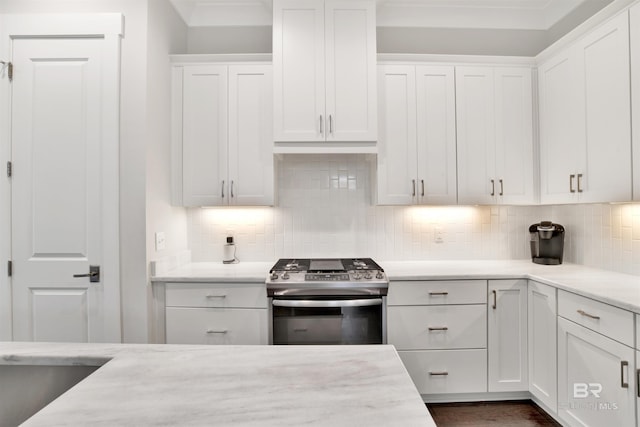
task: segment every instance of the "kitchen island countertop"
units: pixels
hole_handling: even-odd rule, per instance
[[[378,426],[398,425],[415,426],[436,426],[392,345],[363,346],[207,346],[39,343],[8,342],[0,344],[0,364],[37,365],[89,365],[102,367],[26,421],[25,426],[116,425],[120,426],[183,425],[293,426],[312,425],[351,426],[357,425]]]

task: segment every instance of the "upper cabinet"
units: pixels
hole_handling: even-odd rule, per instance
[[[378,203],[389,205],[428,204],[456,204],[455,80],[453,66],[380,65],[378,69],[379,118],[378,165]]]
[[[272,92],[271,65],[257,64],[245,65],[199,64],[195,65],[173,66],[173,153],[173,187],[174,203],[182,206],[273,205]]]
[[[539,66],[540,151],[541,203],[577,203],[630,201],[632,196],[632,186],[629,36],[628,16],[626,12],[617,16]]]
[[[504,67],[462,66],[456,68],[457,163],[458,183],[458,200],[460,204],[532,204],[536,202],[533,172],[533,126],[531,69],[524,67]]]
[[[633,140],[632,144],[633,160],[633,200],[640,201],[640,4],[637,4],[630,9],[630,28],[631,76],[632,115],[632,134]]]
[[[275,142],[372,141],[377,140],[375,2],[371,0],[273,0],[274,119],[274,138]]]

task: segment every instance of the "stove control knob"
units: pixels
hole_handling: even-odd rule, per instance
[[[358,272],[356,272],[353,277],[356,280],[360,280],[362,277],[362,275]]]
[[[366,272],[368,273],[365,273],[364,278],[368,280],[372,279],[372,276],[370,272]]]
[[[289,279],[290,277],[288,272],[286,272],[282,274],[281,278],[285,280]]]
[[[379,280],[384,278],[383,274],[381,273],[383,272],[378,271],[378,273],[376,275],[376,279],[380,279]]]
[[[275,272],[274,271],[271,275],[271,280],[277,280],[278,278],[278,274]]]

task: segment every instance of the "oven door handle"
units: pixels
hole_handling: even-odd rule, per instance
[[[380,298],[375,298],[371,299],[361,299],[339,300],[290,300],[274,299],[272,302],[273,306],[285,307],[308,308],[347,307],[358,307],[382,305],[384,301]]]

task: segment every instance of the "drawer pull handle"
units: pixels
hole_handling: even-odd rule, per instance
[[[589,318],[597,320],[600,320],[600,317],[595,315],[592,315],[584,311],[585,310],[578,309],[577,312],[578,313],[583,316],[589,317]]]
[[[492,309],[496,309],[497,307],[497,292],[496,290],[492,290],[493,298],[493,302]]]
[[[637,396],[640,397],[640,369],[637,369],[636,376],[637,376],[636,380],[637,378],[636,386],[637,384]]]
[[[228,332],[228,330],[215,330],[209,329],[205,332],[208,334],[227,334]]]
[[[226,298],[226,295],[222,294],[224,295],[206,295],[206,298],[210,299],[213,298]]]
[[[448,292],[429,292],[429,296],[447,296],[448,294]]]
[[[448,376],[448,372],[447,371],[443,371],[431,372],[430,370],[429,375],[434,376]]]
[[[428,327],[428,329],[430,332],[433,331],[448,331],[448,327],[447,326],[444,326],[440,327]]]
[[[295,327],[294,332],[306,332],[309,330],[306,328],[296,328]]]
[[[626,366],[628,370],[629,362],[627,361],[621,361],[621,369],[620,373],[621,377],[621,387],[624,388],[629,388],[629,383],[624,381],[624,376],[625,368]]]

